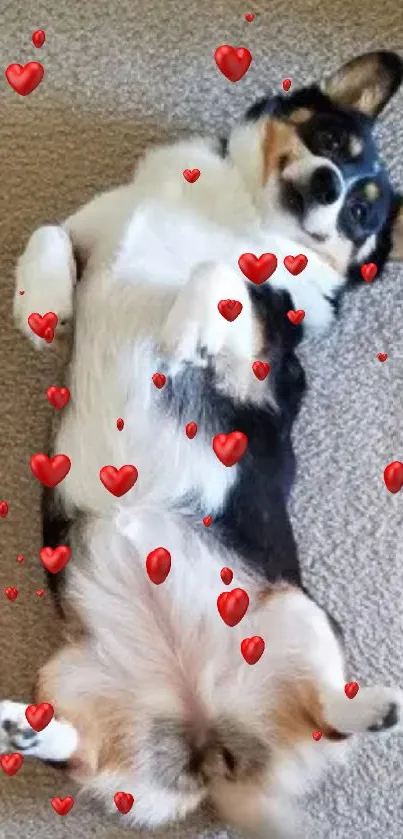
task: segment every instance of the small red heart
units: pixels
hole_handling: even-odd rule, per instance
[[[17,562],[21,563],[23,562],[25,558],[24,555],[19,554],[17,557]]]
[[[71,469],[71,462],[68,456],[61,454],[50,457],[42,453],[34,454],[30,459],[30,467],[35,477],[44,485],[49,488],[53,488],[63,480]]]
[[[118,418],[116,422],[117,429],[120,431],[122,431],[124,427],[124,421],[122,418]]]
[[[198,430],[198,425],[194,422],[190,422],[186,425],[185,430],[186,435],[189,439],[193,439],[196,435]]]
[[[378,266],[374,263],[368,263],[361,266],[361,274],[363,278],[366,282],[371,282],[376,277],[378,270]]]
[[[224,592],[219,595],[217,599],[217,606],[220,616],[227,625],[232,627],[238,624],[244,616],[249,606],[249,598],[247,592],[240,588],[236,588],[229,592]]]
[[[403,486],[403,463],[398,461],[394,461],[387,466],[384,471],[384,481],[387,488],[391,493],[396,493],[400,491]]]
[[[211,514],[203,518],[203,522],[204,526],[209,527],[210,527],[213,521]]]
[[[319,730],[315,730],[317,731],[312,732],[312,736],[315,741],[319,741],[322,737],[323,736],[321,731]]]
[[[9,776],[13,776],[18,772],[22,765],[24,760],[21,754],[17,753],[11,754],[5,754],[0,758],[0,763],[4,772]]]
[[[40,558],[43,565],[49,572],[55,574],[61,571],[69,561],[71,557],[71,550],[69,546],[62,545],[53,549],[50,547],[43,547],[40,551]]]
[[[126,494],[134,485],[138,478],[138,471],[136,467],[132,465],[124,465],[118,469],[113,466],[108,465],[101,468],[99,475],[100,479],[104,486],[110,493],[116,497],[120,497]]]
[[[29,724],[36,732],[40,732],[48,726],[54,715],[54,709],[51,704],[44,702],[37,705],[31,704],[26,708],[25,713],[26,718]]]
[[[36,592],[35,592],[37,596],[42,597],[43,597],[44,593],[44,589],[39,589],[41,590],[36,590]]]
[[[201,174],[199,169],[196,168],[191,170],[187,169],[183,170],[183,175],[187,182],[192,183],[192,184],[196,181],[197,181]]]
[[[226,567],[224,567],[223,569],[222,567],[220,574],[222,581],[225,585],[229,585],[232,581],[233,577],[233,572],[230,568]]]
[[[248,13],[244,15],[244,19],[248,22],[252,22],[255,18],[255,14],[252,13]]]
[[[346,695],[349,699],[353,699],[357,694],[359,690],[359,684],[356,682],[350,682],[345,685],[344,690],[344,691]]]
[[[67,404],[70,398],[70,392],[68,388],[59,388],[55,386],[50,386],[47,390],[47,398],[50,403],[54,408],[61,409]]]
[[[44,74],[44,69],[42,65],[37,62],[29,62],[24,67],[18,63],[10,64],[5,71],[6,78],[11,87],[18,93],[23,96],[30,94],[39,85],[43,78]]]
[[[117,808],[123,815],[129,813],[133,806],[134,802],[134,797],[129,793],[121,792],[117,792],[114,796],[114,801]]]
[[[33,33],[32,37],[32,41],[35,47],[37,48],[41,48],[45,42],[45,37],[46,39],[45,32],[42,30],[38,30]]]
[[[248,437],[242,432],[238,431],[234,431],[229,434],[219,434],[214,437],[212,443],[214,452],[222,464],[228,467],[235,465],[245,453],[248,445]]]
[[[18,589],[13,587],[8,587],[4,589],[4,592],[7,598],[12,602],[13,602],[17,599],[18,595]]]
[[[243,306],[241,302],[234,300],[227,299],[225,300],[220,300],[217,306],[220,313],[227,321],[231,322],[235,320],[240,314],[243,308]]]
[[[287,78],[283,80],[282,85],[283,88],[285,92],[288,92],[290,90],[291,86],[291,80],[288,78]]]
[[[306,256],[302,254],[298,254],[298,255],[294,257],[289,255],[284,258],[284,264],[287,270],[294,276],[300,274],[306,267],[308,263],[308,260]]]
[[[57,797],[50,800],[53,808],[59,815],[64,816],[68,814],[73,807],[75,802],[74,803],[74,798],[70,797],[66,797],[62,799]]]
[[[1,501],[0,504],[0,517],[1,517],[5,518],[8,514],[9,510],[9,506],[7,502],[5,501]]]
[[[255,664],[262,657],[265,647],[265,643],[262,637],[258,636],[252,636],[254,637],[242,639],[241,646],[241,653],[246,662],[251,665]]]
[[[25,294],[25,291],[24,290],[20,290],[19,292],[19,296],[20,294],[21,296]]]
[[[149,578],[154,584],[159,585],[165,581],[171,569],[171,555],[164,547],[158,547],[149,553],[146,559],[146,568]]]
[[[252,56],[249,50],[245,48],[235,48],[229,45],[223,45],[216,49],[214,56],[217,66],[224,76],[232,82],[237,82],[245,75],[252,61]]]
[[[239,268],[248,279],[255,284],[260,285],[269,279],[275,271],[278,264],[277,257],[272,253],[265,253],[258,257],[251,253],[245,253],[240,256],[238,262]]]
[[[291,310],[287,312],[287,316],[290,321],[293,325],[299,325],[303,320],[305,316],[305,311],[303,310]]]
[[[388,354],[386,353],[378,353],[377,356],[380,362],[384,362],[387,360],[388,356]]]
[[[255,375],[260,381],[264,381],[268,375],[270,371],[270,365],[267,363],[262,361],[256,360],[252,365],[252,369]]]
[[[153,382],[155,386],[159,389],[163,388],[166,382],[166,376],[163,374],[157,372],[153,374],[152,379]]]

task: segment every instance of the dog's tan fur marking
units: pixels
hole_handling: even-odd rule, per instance
[[[283,742],[291,746],[298,742],[311,737],[313,731],[319,730],[326,739],[339,741],[346,739],[347,735],[339,733],[331,726],[326,721],[316,684],[302,678],[284,682],[279,689],[279,700],[274,715],[274,724],[279,738]]]
[[[304,147],[298,136],[295,128],[291,123],[282,121],[275,119],[268,119],[263,136],[263,186],[267,183],[268,178],[273,175],[280,174],[283,167],[285,158],[287,165],[303,156],[304,152]]]

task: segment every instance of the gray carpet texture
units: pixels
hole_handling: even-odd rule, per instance
[[[40,547],[40,489],[29,468],[30,454],[43,450],[52,409],[46,399],[46,387],[59,383],[55,356],[37,353],[13,328],[11,314],[14,264],[31,231],[41,223],[61,220],[98,191],[127,179],[139,154],[149,145],[187,131],[224,132],[260,94],[280,89],[284,76],[302,85],[359,53],[376,48],[403,49],[403,6],[394,0],[334,0],[254,1],[212,0],[68,0],[65,4],[42,0],[32,3],[0,0],[0,52],[4,70],[12,62],[42,61],[46,77],[33,93],[23,98],[13,91],[2,74],[0,85],[0,228],[1,282],[0,307],[0,498],[9,501],[9,516],[0,520],[0,697],[28,700],[36,671],[58,644],[59,628],[49,595],[36,596],[44,581],[38,555]],[[345,632],[351,678],[362,684],[380,682],[403,685],[403,491],[392,496],[384,487],[383,469],[391,460],[403,460],[403,266],[393,265],[380,283],[366,284],[344,301],[341,320],[330,336],[307,343],[303,349],[310,387],[294,436],[300,463],[291,511],[308,587],[341,623]],[[330,773],[323,785],[308,798],[303,810],[311,839],[403,839],[403,734],[360,743],[347,767]],[[28,761],[12,779],[0,771],[0,836],[5,839],[123,838],[129,832],[81,797],[66,818],[56,815],[48,799],[77,793],[75,786],[56,769]],[[395,183],[403,185],[403,93],[388,108],[377,133]],[[217,71],[213,57],[216,47],[226,43],[250,48],[254,59],[246,76],[235,85]],[[228,836],[202,813],[185,824],[158,832],[169,839]],[[47,40],[40,50],[30,42],[33,31],[44,28]],[[2,594],[6,585],[19,588],[18,599],[12,604]],[[385,364],[378,361],[377,352],[390,354]],[[248,11],[256,14],[252,24],[243,19]]]

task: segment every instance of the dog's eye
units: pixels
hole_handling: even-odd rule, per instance
[[[367,218],[368,214],[368,205],[364,200],[360,199],[355,201],[350,208],[350,212],[352,217],[356,222],[361,223],[365,222]]]
[[[316,140],[319,150],[324,153],[336,153],[341,150],[342,142],[342,136],[328,130],[320,130],[317,135]]]

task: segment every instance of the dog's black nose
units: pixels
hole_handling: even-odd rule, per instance
[[[337,174],[332,168],[325,166],[320,166],[312,175],[309,187],[310,198],[317,203],[324,205],[329,205],[335,202],[341,194],[341,183]]]

